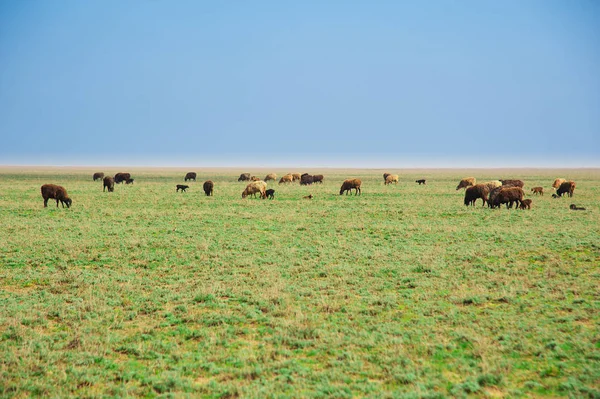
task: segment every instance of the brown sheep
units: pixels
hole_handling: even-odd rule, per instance
[[[250,180],[253,181],[261,181],[261,179],[259,177],[255,176],[251,176]]]
[[[115,181],[114,183],[114,178],[110,176],[106,176],[103,180],[103,193],[107,188],[109,193],[114,191],[114,187]]]
[[[128,184],[132,184],[134,183],[134,179],[133,178],[129,178],[125,180],[125,183]]]
[[[93,174],[93,181],[102,180],[104,177],[104,173],[102,172],[97,172]]]
[[[520,205],[519,208],[523,210],[526,209],[531,209],[532,200],[530,199],[525,199],[523,200],[522,200]]]
[[[277,175],[274,173],[269,173],[271,174],[267,174],[264,180],[266,182],[270,180],[276,181],[277,179]]]
[[[301,174],[299,173],[292,173],[293,181],[293,182],[301,180]]]
[[[514,179],[507,179],[503,180],[502,179],[498,180],[502,183],[502,186],[509,187],[518,187],[522,188],[524,187],[524,183],[522,180]]]
[[[388,175],[385,180],[385,183],[383,184],[388,185],[394,183],[397,185],[398,184],[399,176],[397,175]]]
[[[494,181],[491,181],[483,183],[484,184],[487,186],[490,191],[494,189],[494,188],[501,187],[502,185],[501,181],[497,180],[492,180]]]
[[[117,173],[114,177],[114,180],[116,184],[119,184],[131,178],[131,174],[130,173],[126,173],[120,172],[121,173]]]
[[[579,207],[574,204],[571,204],[570,207],[571,210],[585,210],[587,209],[583,207]]]
[[[189,187],[190,186],[186,185],[177,184],[176,187],[176,192],[180,191],[181,189],[181,192],[186,192],[186,191]]]
[[[568,181],[561,184],[556,193],[557,196],[560,197],[564,194],[566,194],[570,197],[572,197],[576,186],[575,182],[571,181]]]
[[[506,204],[507,209],[511,208],[515,202],[518,207],[523,200],[524,192],[520,187],[502,187],[492,201],[495,201],[490,205],[493,207],[499,207],[503,204]]]
[[[492,208],[496,207],[494,205],[496,196],[497,196],[502,189],[503,187],[501,186],[499,187],[497,187],[490,190],[488,197],[488,207]]]
[[[466,206],[470,205],[474,206],[477,199],[481,198],[483,202],[482,206],[484,206],[488,200],[488,195],[490,190],[486,184],[479,184],[472,186],[468,187],[465,191],[464,203]]]
[[[313,197],[313,195],[311,194],[307,196],[302,197],[304,198],[302,199],[307,199],[311,200]]]
[[[249,181],[251,177],[251,174],[249,173],[243,173],[239,175],[238,181]]]
[[[458,190],[464,188],[468,188],[466,187],[472,186],[476,184],[476,178],[474,177],[467,177],[469,178],[464,178],[460,181],[458,187],[457,185],[456,190]]]
[[[552,186],[553,189],[558,189],[562,183],[566,182],[566,179],[560,178],[556,178],[553,183]]]
[[[322,175],[313,175],[313,183],[323,183],[324,176]]]
[[[384,173],[383,176],[384,182],[386,181],[387,177],[391,175],[390,173]]]
[[[286,183],[291,183],[293,182],[293,178],[292,174],[288,174],[283,176],[282,177],[279,182],[279,184]]]
[[[275,190],[273,189],[269,189],[265,192],[267,196],[270,200],[274,199]]]
[[[197,173],[195,172],[189,172],[185,175],[184,180],[185,181],[189,181],[193,180],[196,181],[197,175]]]
[[[357,195],[361,195],[361,185],[362,183],[360,179],[348,179],[343,182],[343,183],[340,190],[340,195],[342,195],[345,191],[347,196],[352,189],[355,189],[355,196]]]
[[[544,194],[543,187],[533,187],[531,190],[531,191],[533,194],[537,194],[543,196]]]
[[[211,196],[213,195],[214,183],[210,180],[206,180],[203,185],[203,189],[206,195],[207,196]]]
[[[248,184],[242,194],[242,198],[246,198],[249,194],[255,196],[255,194],[259,193],[261,198],[264,199],[266,198],[266,189],[267,185],[265,182],[261,181],[255,181],[249,184]]]
[[[41,187],[41,193],[44,200],[44,207],[47,207],[47,203],[49,199],[55,199],[58,207],[59,201],[64,209],[65,203],[69,209],[73,201],[68,197],[66,189],[64,187],[52,184],[46,184]]]
[[[312,185],[314,181],[313,176],[310,175],[306,173],[305,173],[301,175],[300,185]]]
[[[421,184],[426,185],[426,179],[421,179],[414,181],[419,184],[420,186]]]

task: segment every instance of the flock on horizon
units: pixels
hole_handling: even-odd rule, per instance
[[[475,206],[475,202],[481,198],[483,207],[487,204],[489,208],[498,208],[505,203],[508,210],[515,206],[521,209],[531,209],[532,199],[525,199],[524,184],[522,180],[514,179],[496,180],[478,184],[475,177],[462,178],[455,190],[465,189],[464,204]],[[241,173],[237,182],[249,182],[242,193],[242,198],[259,195],[263,199],[274,199],[275,189],[267,189],[267,181],[277,181],[277,175],[273,173],[267,174],[263,180],[248,173]],[[55,199],[58,208],[59,203],[64,207],[70,208],[72,201],[64,187],[53,184],[44,184],[41,188],[41,192],[46,208],[49,199]],[[103,181],[103,191],[113,192],[116,184],[133,184],[134,180],[129,173],[120,172],[112,176],[107,176],[102,172],[93,173],[93,181]],[[324,175],[317,175],[290,173],[281,177],[278,184],[291,184],[297,181],[301,185],[323,184]],[[551,186],[557,192],[552,194],[552,198],[558,198],[565,194],[572,198],[576,185],[575,181],[568,181],[562,178],[556,178]],[[355,178],[343,180],[339,194],[350,194],[354,191],[354,195],[361,195],[362,180]],[[384,185],[398,184],[400,176],[387,173],[383,173]],[[214,189],[214,181],[208,180],[203,183],[203,190],[207,196],[212,196]],[[196,181],[197,173],[189,171],[184,178],[184,182]],[[531,189],[532,195],[544,195],[544,188],[538,186]],[[176,192],[186,192],[189,186],[184,184],[176,184]],[[570,210],[586,210],[571,203]],[[426,178],[414,181],[420,185],[426,185]],[[310,200],[315,197],[311,194],[302,198]]]

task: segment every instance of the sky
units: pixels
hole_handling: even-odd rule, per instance
[[[501,167],[505,166],[578,167],[600,166],[600,2],[595,0],[517,0],[339,1],[63,0],[0,0],[0,164],[77,165],[256,166],[298,165],[356,167]]]

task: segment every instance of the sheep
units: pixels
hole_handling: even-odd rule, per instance
[[[476,178],[474,177],[466,177],[468,178],[464,178],[458,183],[460,184],[456,187],[456,191],[457,190],[471,186],[475,185],[476,183]]]
[[[392,175],[389,173],[383,173],[384,184],[386,180],[389,175]]]
[[[131,178],[131,177],[130,173],[126,173],[120,172],[116,174],[115,173],[114,180],[116,184],[119,184]]]
[[[345,191],[347,196],[352,189],[355,189],[355,196],[361,194],[361,185],[362,183],[360,179],[348,179],[343,182],[343,183],[340,190],[340,195],[342,195]]]
[[[195,172],[189,172],[185,175],[184,180],[185,181],[192,181],[190,180],[196,181],[197,175],[197,173]]]
[[[492,205],[492,207],[499,207],[503,204],[506,204],[507,209],[511,208],[515,202],[518,207],[523,200],[524,192],[520,187],[502,187],[494,198]]]
[[[486,201],[488,201],[488,195],[490,190],[486,184],[478,184],[473,186],[469,187],[465,190],[464,204],[467,206],[470,205],[474,206],[477,199],[481,198],[483,202],[482,206],[485,206]]]
[[[244,191],[242,193],[242,198],[246,198],[249,194],[255,196],[256,193],[260,193],[260,197],[263,199],[267,198],[266,197],[266,189],[267,185],[265,182],[261,181],[255,181],[249,184],[248,184]]]
[[[270,199],[274,199],[275,190],[273,189],[267,189],[265,193],[268,198]]]
[[[267,174],[264,180],[266,182],[270,180],[276,181],[277,179],[277,175],[274,173],[269,173],[271,174]]]
[[[498,180],[502,183],[502,186],[509,187],[520,187],[520,188],[524,187],[524,183],[522,180],[512,179],[507,179],[503,180],[502,179]]]
[[[324,176],[322,175],[313,175],[313,183],[323,183]]]
[[[114,178],[110,176],[106,176],[103,180],[103,193],[107,188],[109,193],[114,191],[114,187],[115,181],[114,183]]]
[[[566,182],[566,179],[562,178],[556,178],[553,183],[552,186],[553,189],[558,189],[562,183]]]
[[[383,184],[388,185],[394,183],[397,185],[398,183],[399,176],[397,175],[388,175],[386,178],[385,183]]]
[[[68,209],[72,204],[72,200],[68,196],[66,189],[64,187],[52,184],[45,184],[41,186],[41,193],[44,200],[44,207],[47,207],[47,203],[49,199],[55,199],[58,207],[60,202],[64,209],[65,203]]]
[[[419,184],[420,186],[421,184],[426,185],[426,179],[421,179],[414,181]]]
[[[523,210],[526,209],[531,209],[532,200],[530,199],[525,199],[523,200],[522,200],[520,205],[519,208]]]
[[[251,177],[251,174],[249,173],[243,173],[239,175],[238,181],[249,181]]]
[[[563,182],[558,189],[556,193],[557,196],[560,197],[564,194],[566,194],[570,197],[572,197],[576,186],[575,182],[571,181],[566,181],[568,182]]]
[[[104,177],[104,173],[102,172],[97,172],[93,174],[93,181],[102,180]]]
[[[498,180],[495,180],[491,181],[483,183],[484,184],[487,186],[490,191],[494,189],[495,188],[500,187],[502,186],[502,182]]]
[[[570,207],[571,210],[585,210],[587,209],[583,207],[579,207],[574,204],[571,204]]]
[[[307,199],[312,200],[313,196],[311,193],[310,195],[302,197],[304,198],[302,199]]]
[[[282,177],[279,182],[279,184],[286,183],[291,183],[293,182],[293,178],[292,174],[287,174],[283,176]]]
[[[203,185],[203,189],[206,195],[207,196],[211,196],[213,195],[214,183],[210,180],[206,180]]]
[[[187,185],[183,185],[179,184],[177,185],[176,186],[176,192],[180,191],[181,189],[181,192],[186,192],[186,190],[190,187]]]
[[[125,180],[125,183],[129,185],[129,184],[133,184],[134,183],[134,179],[133,178],[129,178]]]
[[[259,177],[255,176],[251,176],[250,180],[253,181],[261,181],[261,179]]]
[[[544,194],[543,187],[541,187],[537,186],[539,187],[533,187],[531,190],[531,191],[533,194],[537,194],[543,196]]]
[[[293,181],[293,182],[298,181],[301,179],[301,174],[299,173],[292,173]]]
[[[500,191],[502,190],[502,186],[498,187],[497,187],[490,190],[488,197],[488,206],[489,208],[493,208],[497,206],[493,205],[495,204],[495,199]]]
[[[313,184],[313,180],[314,182],[313,176],[310,175],[306,173],[302,175],[301,176],[300,185],[309,185]]]

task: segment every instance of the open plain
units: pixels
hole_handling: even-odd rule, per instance
[[[281,175],[305,170],[98,168],[4,168],[0,170],[0,397],[137,397],[198,396],[218,398],[374,397],[407,398],[478,397],[600,397],[600,171],[596,169],[377,170],[307,169],[324,175],[324,184],[310,186],[267,184],[276,191],[273,201],[240,197],[246,183],[236,181],[242,171],[263,177],[270,171]],[[464,190],[455,191],[459,179],[474,175],[479,182],[501,178],[523,179],[527,198],[533,199],[532,210],[463,206]],[[58,208],[52,199],[44,209],[39,187],[46,182],[64,185],[73,201],[72,208]],[[91,180],[95,172],[130,172],[136,183],[116,185],[114,193],[102,192],[102,182]],[[558,176],[578,183],[573,198],[552,199],[551,183]],[[342,180],[353,177],[362,179],[362,196],[338,195]],[[175,192],[189,170],[198,172],[186,193]],[[383,171],[400,175],[399,183],[384,186]],[[205,196],[201,186],[208,178],[214,182],[214,197]],[[532,196],[530,189],[544,186],[545,196]],[[570,203],[587,208],[584,212],[569,210]],[[425,177],[427,185],[414,183]]]

